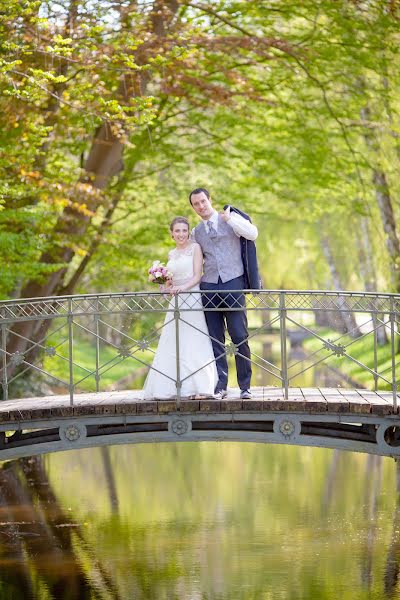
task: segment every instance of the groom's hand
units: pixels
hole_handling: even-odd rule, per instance
[[[230,212],[230,206],[228,206],[225,211],[222,211],[219,213],[222,219],[226,222],[228,222],[231,217]]]

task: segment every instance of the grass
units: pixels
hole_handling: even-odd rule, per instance
[[[338,369],[356,381],[360,386],[364,386],[372,389],[374,384],[373,374],[352,360],[346,357],[350,356],[372,370],[374,369],[374,356],[373,337],[372,333],[361,338],[357,339],[353,339],[349,336],[340,334],[333,330],[326,330],[320,335],[326,340],[330,340],[336,344],[340,344],[345,347],[345,352],[343,356],[332,356],[327,360],[327,364]],[[392,363],[391,352],[391,344],[377,347],[377,361],[379,374],[383,376],[390,381],[392,377],[391,370]],[[304,347],[310,353],[320,350],[314,359],[329,355],[330,351],[325,349],[321,349],[321,341],[315,338],[305,340]],[[391,385],[379,378],[378,383],[379,389],[386,390],[391,389]],[[400,355],[396,354],[396,362],[400,361]]]
[[[345,347],[344,356],[330,356],[331,352],[323,348],[321,340],[314,338],[306,339],[303,343],[304,350],[309,354],[316,353],[311,359],[313,362],[327,356],[325,363],[347,375],[361,387],[373,389],[374,383],[373,375],[367,370],[352,360],[348,356],[374,370],[373,336],[370,334],[355,340],[346,335],[342,335],[331,329],[326,328],[318,330],[318,334],[327,342],[329,340],[336,344],[340,344]],[[124,388],[130,387],[141,388],[146,372],[146,368],[140,361],[151,364],[154,354],[150,351],[136,350],[135,355],[139,360],[132,358],[122,359],[117,349],[110,345],[103,344],[100,348],[101,379],[99,384],[100,390],[111,389],[122,379],[129,378],[124,384]],[[96,384],[94,374],[89,375],[87,371],[94,371],[96,364],[96,346],[87,337],[76,335],[73,352],[74,362],[73,375],[77,390],[91,392],[96,390]],[[44,360],[44,370],[65,382],[64,386],[60,385],[59,393],[67,388],[69,379],[68,343],[59,330],[51,336],[50,341],[59,356],[46,356]],[[377,347],[379,373],[391,381],[391,344]],[[255,352],[262,353],[261,339],[253,339],[252,345]],[[382,390],[389,390],[391,385],[379,378],[378,387]],[[230,385],[236,385],[235,378],[235,370],[232,364]],[[51,385],[54,389],[58,385],[51,381]],[[400,354],[396,355],[396,363],[400,358]]]
[[[142,371],[144,365],[133,358],[122,358],[118,353],[117,349],[109,345],[101,345],[99,366],[109,364],[100,369],[101,378],[99,384],[101,390],[112,387],[120,380],[130,375],[144,378]],[[88,376],[88,371],[94,371],[96,367],[96,345],[83,337],[75,338],[73,350],[73,377],[78,391],[85,391],[89,392],[96,391],[96,385],[94,373]],[[44,370],[68,384],[69,378],[68,343],[66,339],[63,343],[63,337],[58,333],[51,337],[52,346],[56,348],[57,356],[46,356],[44,360]],[[144,362],[151,363],[153,358],[153,352],[137,350],[134,355]],[[51,384],[55,381],[50,378]],[[84,380],[78,383],[83,378]]]

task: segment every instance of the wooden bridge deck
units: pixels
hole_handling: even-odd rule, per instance
[[[284,398],[283,389],[274,387],[252,387],[253,398],[249,400],[240,400],[238,389],[231,388],[226,399],[219,401],[212,398],[182,398],[179,407],[176,400],[158,400],[148,401],[142,400],[140,390],[75,394],[73,406],[70,406],[70,395],[50,396],[11,400],[0,402],[0,423],[67,417],[99,415],[143,414],[164,414],[178,412],[182,413],[233,412],[241,411],[250,412],[304,412],[312,414],[331,413],[358,414],[362,415],[373,414],[382,416],[398,414],[398,409],[394,409],[392,393],[383,391],[375,392],[362,389],[304,388],[289,388],[289,399]]]

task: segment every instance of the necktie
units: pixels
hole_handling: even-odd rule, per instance
[[[208,229],[208,233],[211,237],[215,236],[217,232],[216,231],[213,226],[213,224],[211,220],[209,220],[208,222],[207,220]]]

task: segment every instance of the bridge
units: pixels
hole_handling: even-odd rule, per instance
[[[250,329],[251,360],[259,376],[267,375],[273,382],[253,387],[253,399],[241,400],[237,389],[231,387],[225,400],[204,397],[186,398],[180,394],[179,363],[179,326],[187,321],[187,310],[202,310],[198,292],[170,298],[158,292],[86,295],[5,301],[0,303],[0,371],[3,399],[0,403],[0,460],[76,448],[126,443],[231,440],[315,446],[364,452],[397,458],[400,454],[400,418],[398,412],[398,381],[396,376],[400,295],[357,292],[249,290],[245,293]],[[129,361],[128,370],[150,369],[160,333],[165,325],[165,314],[174,320],[177,334],[176,397],[168,399],[142,400],[140,390],[115,389],[102,385],[110,371]],[[334,360],[333,370],[342,374],[343,382],[335,387],[296,387],[296,379]],[[20,397],[18,384],[34,373],[45,381],[52,393],[32,398]],[[289,338],[295,332],[311,341],[306,360],[290,354]],[[262,350],[266,334],[272,328],[279,329],[277,358],[265,356]],[[354,377],[354,368],[364,375],[362,386],[345,387]],[[79,353],[80,345],[93,348],[92,366]],[[240,348],[229,342],[226,352],[232,361]],[[197,295],[197,309],[187,300]],[[350,376],[341,365],[351,365]]]

